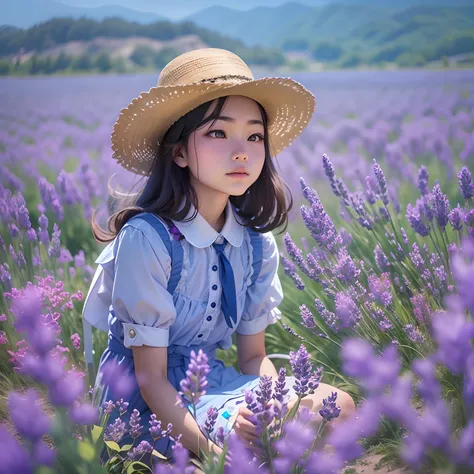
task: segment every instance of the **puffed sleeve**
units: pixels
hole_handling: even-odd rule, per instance
[[[156,347],[167,347],[169,343],[169,329],[177,317],[172,295],[166,290],[171,269],[171,259],[161,239],[157,235],[152,244],[149,239],[139,227],[125,226],[121,231],[115,257],[115,272],[112,290],[112,305],[116,316],[123,324],[125,347],[146,345]]]
[[[270,324],[276,323],[280,317],[281,313],[278,306],[283,299],[283,293],[280,280],[278,275],[279,257],[278,248],[274,237],[271,232],[262,234],[262,262],[260,272],[256,281],[248,287],[242,317],[236,330],[238,334],[249,335],[256,334],[264,330]]]

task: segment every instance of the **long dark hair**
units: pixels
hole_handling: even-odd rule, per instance
[[[142,190],[134,195],[132,202],[112,214],[108,219],[108,233],[95,222],[96,209],[93,213],[91,223],[94,236],[98,242],[107,243],[113,240],[129,219],[142,212],[151,212],[163,218],[184,221],[192,203],[197,211],[188,220],[195,218],[199,206],[197,196],[190,182],[189,167],[181,168],[173,160],[173,148],[177,145],[188,146],[188,140],[191,133],[210,121],[214,123],[219,117],[228,96],[219,98],[215,109],[208,117],[204,118],[213,101],[209,101],[190,111],[169,128],[162,141],[158,146],[156,155],[151,166],[151,173]],[[229,197],[244,225],[262,233],[271,231],[280,226],[284,226],[280,233],[286,230],[288,223],[288,214],[294,204],[290,189],[279,176],[270,153],[267,116],[263,107],[258,103],[264,126],[264,139],[265,159],[263,168],[259,177],[243,195]],[[185,200],[184,207],[180,210],[184,196]],[[112,196],[119,196],[112,190]]]

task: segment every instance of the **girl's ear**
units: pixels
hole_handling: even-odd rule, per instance
[[[173,150],[172,155],[173,153],[173,160],[179,167],[184,168],[188,166],[188,158],[186,150],[186,147],[183,145],[176,145]]]

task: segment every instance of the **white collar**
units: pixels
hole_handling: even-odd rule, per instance
[[[188,222],[180,221],[173,221],[173,222],[189,243],[198,248],[204,248],[213,244],[220,234],[234,247],[241,247],[243,240],[243,234],[244,230],[242,225],[238,222],[231,202],[228,200],[225,211],[226,221],[220,233],[215,230],[204,218],[199,212],[193,220]],[[186,219],[191,217],[195,211],[195,206],[191,203],[190,209],[186,217]]]

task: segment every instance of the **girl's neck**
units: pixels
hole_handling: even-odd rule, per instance
[[[198,198],[198,211],[209,224],[213,228],[219,233],[222,229],[226,220],[225,211],[229,197],[228,195],[203,186],[195,183],[194,188]]]

